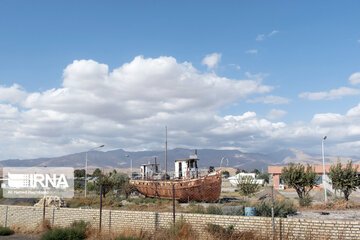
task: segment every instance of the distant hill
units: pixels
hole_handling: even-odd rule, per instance
[[[246,153],[236,150],[198,149],[198,155],[200,159],[199,167],[204,168],[211,166],[219,167],[222,158],[228,159],[228,164],[226,160],[222,164],[223,167],[241,168],[239,169],[251,170],[255,168],[266,171],[269,165],[286,165],[291,162],[296,162],[307,163],[315,165],[322,164],[322,159],[320,155],[316,156],[308,154],[296,149],[288,149],[267,154],[257,153]],[[163,170],[165,167],[165,155],[164,151],[146,151],[130,152],[119,149],[105,152],[93,151],[88,153],[88,163],[89,169],[98,167],[106,169],[117,168],[130,168],[130,158],[133,160],[133,169],[138,169],[141,164],[154,161],[154,157],[157,156],[157,160]],[[85,162],[85,152],[63,156],[50,158],[27,159],[23,160],[13,159],[0,161],[0,166],[5,167],[32,167],[36,166],[59,167],[65,167],[84,168]],[[193,149],[176,148],[168,151],[168,168],[170,171],[174,169],[174,160],[188,157],[194,153]],[[338,157],[327,156],[325,161],[329,164],[337,161]],[[346,163],[351,158],[342,157],[341,160]],[[352,158],[354,163],[359,163],[359,158]]]

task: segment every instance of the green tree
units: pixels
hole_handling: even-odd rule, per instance
[[[134,185],[132,185],[128,182],[126,182],[122,187],[122,191],[121,189],[122,194],[124,194],[127,199],[129,195],[134,192],[138,190],[137,189]]]
[[[259,170],[255,168],[255,169],[251,171],[251,173],[255,173],[256,175],[260,174],[260,171]]]
[[[122,190],[125,184],[129,182],[129,178],[126,174],[122,173],[114,173],[110,176],[112,183],[113,181],[113,188],[119,192],[122,192]]]
[[[264,182],[268,184],[269,183],[270,175],[268,172],[261,172],[261,173],[257,175],[257,179],[264,179]]]
[[[230,174],[229,172],[225,170],[225,171],[222,172],[222,175],[226,178],[227,178],[231,175]]]
[[[85,169],[75,169],[74,172],[74,177],[77,178],[84,178],[85,174]]]
[[[355,191],[360,182],[359,179],[357,172],[358,167],[359,166],[353,167],[352,160],[348,162],[345,167],[343,167],[339,159],[337,164],[330,167],[329,175],[332,185],[335,190],[339,190],[344,194],[344,198],[347,202],[349,199],[349,197],[353,190],[354,191]]]
[[[239,168],[237,168],[235,174],[239,174],[241,171]]]
[[[306,170],[304,166],[305,165],[299,164],[295,165],[295,163],[291,163],[287,166],[289,167],[283,167],[281,176],[285,183],[287,185],[290,187],[295,189],[298,195],[300,202],[301,203],[304,198],[310,198],[309,193],[316,185],[317,187],[316,181],[318,176],[314,169],[310,166],[312,165],[307,165]]]
[[[102,192],[104,199],[106,195],[106,194],[112,190],[114,186],[114,183],[109,175],[110,174],[103,174],[101,171],[100,175],[97,175],[97,180],[96,178],[95,183],[97,186],[99,190],[101,185],[103,190]]]
[[[260,186],[253,177],[249,176],[242,176],[238,181],[238,189],[241,195],[248,196],[253,194],[259,190],[260,188]]]
[[[94,177],[98,177],[102,175],[102,171],[98,168],[96,168],[93,173],[92,176]]]

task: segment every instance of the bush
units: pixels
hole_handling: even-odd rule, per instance
[[[83,221],[85,220],[81,220],[79,221],[75,221],[71,224],[71,228],[79,229],[84,231],[84,232],[90,227],[90,223],[88,222]]]
[[[197,205],[192,207],[186,212],[190,213],[205,214],[205,209],[204,207],[200,205]]]
[[[158,230],[155,234],[155,238],[150,238],[152,239],[167,240],[174,239],[189,240],[198,239],[198,235],[196,233],[192,228],[191,224],[190,224],[183,220],[180,220],[175,222],[175,224],[171,224],[169,228],[163,228]]]
[[[217,239],[230,239],[234,232],[234,226],[232,225],[230,225],[226,228],[223,227],[219,225],[215,224],[208,223],[206,227],[206,231],[210,233],[212,235]]]
[[[130,198],[126,200],[129,202],[131,202],[137,204],[143,204],[152,203],[156,203],[157,199],[158,200],[160,199],[152,198]]]
[[[255,179],[249,176],[243,176],[238,180],[238,184],[237,188],[238,188],[240,194],[245,196],[249,196],[255,193],[260,190],[260,185],[257,183]]]
[[[190,201],[189,203],[189,207],[193,207],[197,205],[197,202],[193,201]]]
[[[86,238],[86,232],[90,225],[88,222],[82,221],[74,221],[71,225],[70,227],[62,228],[57,228],[53,230],[48,230],[41,238],[41,240],[81,240]]]
[[[15,232],[14,231],[7,227],[0,227],[0,236],[6,236],[11,235]]]
[[[47,231],[41,238],[41,240],[82,240],[86,238],[86,236],[85,232],[80,229],[74,228],[58,228],[56,229]]]
[[[223,213],[222,209],[220,207],[214,206],[210,206],[206,209],[206,213],[209,214],[222,215]]]
[[[240,207],[233,207],[230,212],[222,213],[225,215],[241,216],[244,216],[245,214],[244,207],[242,206]]]
[[[299,199],[299,205],[303,207],[306,207],[311,205],[312,203],[312,198],[308,195],[305,196],[301,199]]]
[[[289,201],[283,200],[285,201],[275,201],[274,204],[274,216],[276,217],[280,217],[285,218],[288,216],[287,215],[296,213],[296,209],[293,203]],[[254,205],[256,209],[256,215],[258,216],[271,217],[271,202],[267,201],[262,201]]]
[[[134,237],[130,237],[120,236],[115,239],[116,240],[142,240],[142,238]]]

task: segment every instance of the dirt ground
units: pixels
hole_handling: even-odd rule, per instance
[[[333,220],[360,220],[360,210],[356,210],[351,209],[347,210],[308,210],[298,211],[297,215],[288,216],[288,218],[303,218],[312,219]]]

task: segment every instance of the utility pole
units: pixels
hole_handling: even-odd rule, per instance
[[[322,139],[322,151],[323,167],[323,175],[322,180],[324,191],[324,199],[326,203],[327,201],[327,194],[325,181],[326,177],[325,163],[324,152],[324,142],[327,138],[327,136],[324,136]]]
[[[99,216],[100,214],[99,218],[100,216],[99,223],[99,233],[101,233],[102,221],[102,201],[103,187],[101,183],[100,188],[100,212]]]
[[[165,126],[165,131],[166,129],[165,135],[166,133],[165,140],[165,179],[167,179],[167,126]]]
[[[88,160],[88,152],[89,152],[98,148],[100,148],[104,147],[104,145],[100,145],[100,146],[92,148],[93,149],[89,149],[86,153],[85,164],[85,199],[87,196],[87,176]]]
[[[275,226],[274,211],[274,191],[273,193],[274,188],[272,184],[271,189],[271,203],[272,201],[271,209],[272,225],[273,240],[274,238],[275,240]]]

